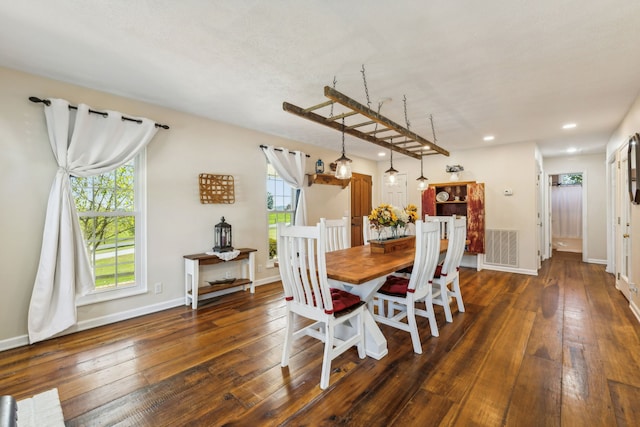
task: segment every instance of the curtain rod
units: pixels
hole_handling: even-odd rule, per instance
[[[51,101],[47,99],[42,99],[32,96],[28,99],[35,103],[43,103],[48,106],[51,104]],[[108,113],[89,109],[89,113],[92,113],[102,115],[103,117],[107,117]],[[129,117],[122,116],[122,119],[125,120],[134,122],[138,123],[142,123],[142,121],[138,119],[129,118]],[[165,129],[169,129],[171,128],[167,125],[155,123],[155,127]],[[77,106],[69,105],[69,109],[77,110]]]
[[[259,147],[262,149],[267,148],[269,148],[265,145],[260,145]],[[278,148],[274,148],[275,151],[283,151],[282,149]],[[304,155],[308,158],[310,158],[310,155],[306,154]],[[290,154],[295,154],[292,152],[290,152]]]

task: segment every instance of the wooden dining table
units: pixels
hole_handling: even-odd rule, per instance
[[[327,274],[331,287],[340,288],[357,295],[369,305],[369,309],[372,310],[371,302],[375,293],[384,283],[387,276],[404,268],[412,266],[414,262],[415,251],[414,247],[386,253],[373,253],[368,245],[358,246],[326,253],[326,264]],[[370,311],[366,310],[364,315],[365,331],[365,343],[367,355],[379,360],[388,353],[387,342]],[[440,252],[446,252],[448,245],[448,240],[441,240]],[[351,331],[345,330],[340,334],[349,335]]]

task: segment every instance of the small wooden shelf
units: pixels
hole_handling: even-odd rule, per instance
[[[307,175],[308,179],[308,186],[311,186],[313,184],[317,184],[334,185],[341,186],[344,190],[349,184],[351,179],[337,179],[334,175],[330,174],[311,174]]]
[[[235,281],[228,283],[216,285],[210,285],[199,287],[197,289],[198,296],[207,294],[223,290],[240,286],[245,286],[252,283],[249,279],[236,279]],[[190,289],[188,292],[189,295],[193,295]]]

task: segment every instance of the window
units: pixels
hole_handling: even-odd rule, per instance
[[[78,304],[94,302],[146,292],[145,268],[143,268],[144,252],[144,213],[142,209],[144,205],[143,153],[135,159],[113,171],[92,177],[72,177],[71,185],[80,224],[95,279],[95,289],[90,295],[79,297]]]
[[[293,218],[295,202],[295,190],[281,179],[271,164],[267,163],[267,197],[266,204],[268,216],[268,230],[269,252],[268,259],[271,264],[277,257],[277,243],[276,239],[277,229],[277,223],[291,223]]]
[[[560,174],[559,177],[559,184],[562,185],[581,185],[582,183],[582,174],[580,173],[573,173],[571,174]]]

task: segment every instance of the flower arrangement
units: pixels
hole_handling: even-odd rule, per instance
[[[405,209],[406,214],[407,212],[408,218],[408,223],[415,223],[418,219],[417,206],[413,204],[409,204]]]
[[[369,217],[370,226],[378,231],[380,231],[384,227],[390,227],[396,225],[398,220],[393,206],[389,204],[382,204],[373,209]]]
[[[405,209],[401,209],[394,206],[393,210],[397,219],[396,224],[393,226],[400,228],[405,227],[409,222],[409,216]]]
[[[376,230],[380,240],[380,234],[385,227],[390,227],[392,231],[392,235],[397,237],[397,229],[406,227],[407,224],[414,223],[418,219],[417,208],[414,204],[409,204],[406,208],[402,209],[388,204],[382,204],[372,210],[371,214],[368,216],[371,229]]]

